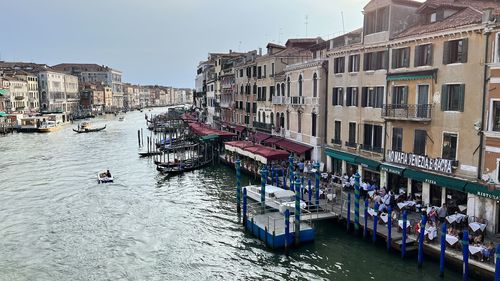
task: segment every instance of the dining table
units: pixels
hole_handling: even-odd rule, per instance
[[[459,240],[460,239],[456,236],[448,234],[446,234],[446,238],[445,238],[447,243],[452,246],[456,244]]]
[[[482,233],[485,230],[486,226],[486,224],[484,224],[477,222],[473,222],[469,224],[469,226],[473,232],[476,232],[477,230],[481,230]]]
[[[446,217],[446,219],[450,224],[455,222],[458,223],[462,222],[466,217],[466,215],[458,213],[454,214],[453,214]]]

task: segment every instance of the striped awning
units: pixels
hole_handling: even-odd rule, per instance
[[[433,75],[402,75],[398,76],[387,76],[387,81],[402,81],[415,80],[432,79],[433,77]]]
[[[8,94],[8,90],[6,89],[0,89],[0,95],[7,95]]]

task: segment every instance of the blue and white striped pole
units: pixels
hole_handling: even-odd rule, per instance
[[[347,224],[346,229],[347,227],[347,231],[349,231],[350,225],[350,219],[351,211],[350,213],[351,207],[351,195],[352,194],[348,193],[347,204]]]
[[[305,179],[304,181],[304,176],[302,176],[301,181],[301,199],[304,200],[305,187],[304,183]]]
[[[446,222],[443,222],[441,226],[441,239],[440,241],[441,245],[440,258],[440,276],[443,277],[444,275],[445,258],[446,244],[446,239],[447,227]]]
[[[308,178],[308,204],[311,205],[312,197],[312,191],[311,180],[312,179]]]
[[[295,192],[295,214],[294,212],[295,218],[295,244],[298,246],[300,243],[300,221],[301,215],[300,202],[301,204],[300,195],[300,185],[299,172],[297,172],[296,176],[295,187],[296,191]]]
[[[355,177],[355,193],[354,209],[355,213],[354,222],[354,228],[356,233],[358,233],[359,229],[359,211],[360,191],[360,177],[359,173],[356,173],[354,177]]]
[[[285,242],[285,250],[287,250],[289,242],[290,230],[290,212],[288,208],[285,211]]]
[[[495,270],[494,281],[500,281],[500,244],[497,244],[496,248],[495,259]],[[494,257],[489,257],[492,258]]]
[[[390,205],[388,208],[388,219],[387,226],[388,230],[387,243],[387,249],[389,252],[391,248],[391,244],[392,226],[392,209]]]
[[[264,165],[261,170],[261,205],[264,212],[265,209],[265,193],[266,185],[267,169],[265,165]]]
[[[241,162],[238,158],[235,162],[236,168],[236,185],[237,209],[238,216],[241,216],[241,173],[240,168]]]
[[[422,215],[420,231],[419,235],[418,252],[418,267],[422,267],[423,261],[423,244],[425,231],[425,227],[427,218],[425,214]]]
[[[372,239],[373,243],[375,243],[377,239],[377,233],[378,217],[378,213],[379,205],[377,201],[374,206],[373,227],[373,235]]]
[[[314,165],[315,170],[316,168],[315,177],[315,192],[316,206],[319,207],[320,203],[320,165],[317,161]]]
[[[407,212],[405,209],[403,212],[403,224],[402,229],[403,227],[402,234],[402,249],[401,253],[403,259],[404,258],[406,254],[406,249],[407,231]]]
[[[469,270],[469,235],[467,230],[464,230],[463,233],[462,247],[463,253],[463,281],[467,281],[468,280]]]
[[[365,239],[368,237],[368,203],[369,203],[367,198],[365,199],[364,216],[364,230],[363,235]]]

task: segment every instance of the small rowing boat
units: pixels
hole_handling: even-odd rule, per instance
[[[102,131],[102,130],[106,129],[106,125],[102,126],[104,127],[96,128],[92,128],[90,122],[81,122],[83,123],[79,125],[78,129],[73,129],[74,132],[79,133],[85,133]]]
[[[102,171],[98,172],[97,177],[98,183],[110,183],[114,181],[113,177],[109,171],[110,170],[105,170],[107,171]]]

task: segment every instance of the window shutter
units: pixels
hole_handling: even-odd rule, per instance
[[[408,103],[408,86],[405,86],[403,89],[403,100],[402,104],[407,105]]]
[[[344,105],[344,101],[343,88],[339,88],[339,105],[343,106]]]
[[[462,112],[464,111],[464,102],[465,88],[465,84],[461,84],[459,90],[459,111]]]
[[[358,106],[358,97],[359,93],[358,92],[358,88],[353,88],[353,104],[354,106]]]
[[[367,105],[367,98],[368,88],[364,87],[362,89],[362,96],[361,107],[366,107]]]
[[[462,44],[463,42],[462,49],[462,58],[461,62],[464,63],[466,63],[468,58],[468,38],[464,38],[466,39],[462,39]]]
[[[419,65],[420,55],[420,50],[423,48],[420,46],[416,46],[415,48],[414,63],[414,67],[421,66]]]
[[[444,43],[443,54],[443,64],[448,64],[449,62],[449,51],[450,53],[449,47],[449,43],[451,42],[447,41]]]
[[[405,67],[409,67],[410,53],[410,47],[408,47],[404,49],[404,65]]]
[[[392,64],[391,62],[392,69],[396,69],[397,68],[396,63],[397,51],[398,50],[394,49],[392,51]]]
[[[388,51],[383,51],[382,53],[382,57],[383,61],[382,63],[383,69],[384,69],[388,70],[389,66],[389,53]]]
[[[332,105],[335,105],[336,94],[335,89],[336,88],[332,88]]]
[[[441,109],[442,111],[446,111],[447,109],[447,103],[448,99],[447,94],[448,96],[447,89],[447,85],[442,85],[441,98]]]
[[[430,44],[429,47],[430,51],[429,52],[429,65],[433,65],[433,44]]]

